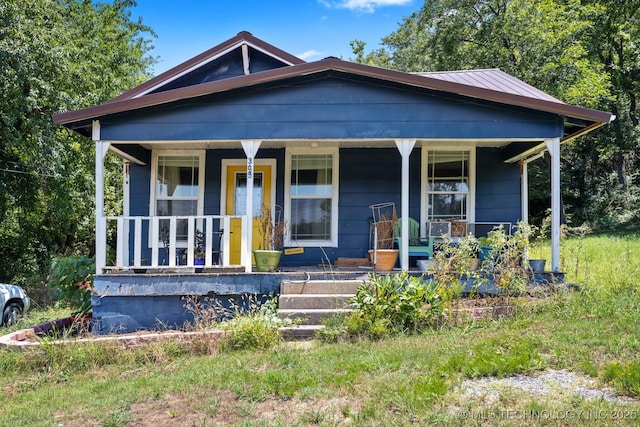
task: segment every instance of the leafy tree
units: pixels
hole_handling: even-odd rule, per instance
[[[421,9],[406,18],[397,30],[383,39],[383,48],[365,54],[365,44],[357,40],[351,42],[356,61],[408,71],[433,71],[478,68],[499,68],[569,103],[612,111],[618,118],[612,124],[563,146],[563,188],[569,214],[575,223],[587,222],[604,226],[638,219],[639,188],[633,173],[639,167],[637,94],[640,84],[640,53],[637,42],[640,38],[640,1],[622,0],[427,0]],[[533,179],[534,194],[541,198],[532,201],[538,208],[538,218],[544,217],[548,203],[548,184]],[[544,177],[544,162],[532,167],[533,176]]]
[[[43,281],[54,254],[87,253],[93,245],[93,192],[94,148],[92,142],[52,123],[51,116],[57,112],[81,108],[101,103],[148,78],[150,66],[156,61],[146,54],[152,47],[145,37],[154,33],[139,20],[132,20],[130,9],[136,3],[131,0],[115,0],[110,3],[96,3],[89,0],[3,0],[0,4],[0,251],[0,281],[11,281],[33,287]],[[120,167],[110,158],[108,179],[115,183],[120,181]]]

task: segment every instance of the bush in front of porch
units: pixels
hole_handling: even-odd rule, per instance
[[[380,275],[372,274],[367,282],[363,283],[358,289],[350,304],[355,310],[342,320],[330,319],[324,329],[318,330],[318,338],[327,341],[337,341],[344,338],[359,338],[380,339],[386,336],[401,333],[416,333],[442,324],[446,311],[446,305],[438,285],[431,281],[426,281],[419,277],[410,276],[406,270],[397,274]]]

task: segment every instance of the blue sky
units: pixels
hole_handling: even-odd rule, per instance
[[[349,42],[355,38],[367,42],[367,51],[379,48],[381,39],[398,28],[403,18],[418,10],[422,4],[421,0],[137,0],[138,6],[132,10],[132,18],[142,17],[143,23],[151,27],[159,36],[153,40],[154,49],[150,54],[160,57],[154,73],[159,74],[232,37],[241,31],[249,31],[255,36],[288,52],[309,61],[318,60],[328,56],[334,56],[346,59],[353,57]]]

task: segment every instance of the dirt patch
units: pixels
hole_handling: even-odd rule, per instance
[[[166,427],[178,425],[232,425],[244,420],[263,421],[279,421],[286,424],[327,422],[333,425],[346,425],[352,422],[352,417],[360,411],[360,402],[344,397],[337,397],[329,399],[304,400],[296,399],[283,400],[272,398],[257,402],[239,399],[230,391],[220,391],[200,397],[171,395],[158,399],[131,405],[129,426],[150,427]]]

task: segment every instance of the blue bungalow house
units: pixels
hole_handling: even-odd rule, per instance
[[[277,292],[281,278],[311,273],[314,265],[334,263],[338,258],[363,258],[370,246],[370,204],[393,201],[403,222],[416,219],[425,237],[429,222],[443,220],[473,228],[482,224],[511,223],[527,219],[527,162],[548,150],[552,160],[552,271],[559,271],[560,199],[560,144],[598,128],[614,119],[610,113],[568,105],[505,73],[495,69],[428,73],[407,73],[358,64],[331,57],[308,63],[245,32],[236,36],[99,106],[54,115],[53,121],[93,139],[96,150],[96,271],[93,307],[98,332],[135,330],[156,324],[179,325],[186,317],[181,297],[188,295],[227,295]],[[274,210],[279,205],[287,228],[283,246],[294,249],[281,259],[282,272],[253,273],[251,250],[258,245],[259,232],[255,220],[264,204]],[[124,215],[117,217],[104,216],[103,159],[109,149],[124,159]],[[116,260],[107,262],[107,231],[115,237]],[[204,249],[204,272],[195,274],[197,259],[195,246]],[[402,247],[399,265],[409,268],[409,251]],[[407,226],[401,236],[408,241]]]

